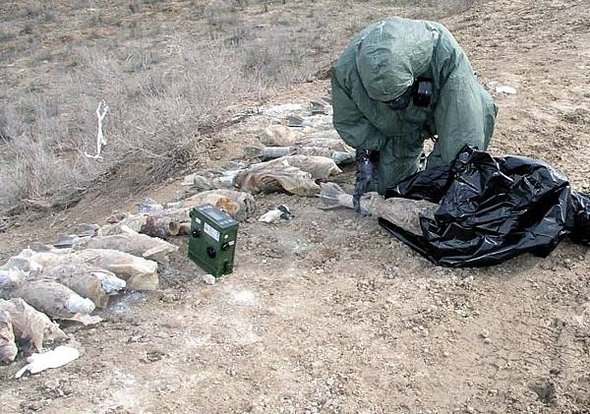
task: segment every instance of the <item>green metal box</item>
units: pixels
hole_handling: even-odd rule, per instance
[[[229,215],[210,204],[205,204],[194,208],[190,210],[191,226],[191,232],[189,239],[188,257],[206,271],[216,277],[233,272],[233,268],[235,248],[238,228],[238,222]]]

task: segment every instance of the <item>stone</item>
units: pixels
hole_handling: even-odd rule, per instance
[[[207,274],[202,277],[202,281],[206,284],[209,285],[213,285],[216,283],[216,279],[213,275],[209,274]]]

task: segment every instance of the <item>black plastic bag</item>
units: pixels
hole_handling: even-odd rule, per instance
[[[526,252],[545,257],[568,235],[576,242],[590,245],[590,198],[585,194],[572,192],[567,177],[550,165],[542,161],[520,156],[493,157],[489,154],[466,146],[458,155],[452,166],[434,168],[419,172],[408,178],[386,192],[385,197],[399,197],[428,200],[440,204],[432,219],[421,217],[422,235],[412,233],[382,218],[379,219],[380,226],[436,264],[453,267],[470,267],[494,265]]]

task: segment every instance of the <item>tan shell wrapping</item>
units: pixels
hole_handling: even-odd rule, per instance
[[[109,271],[126,281],[128,289],[141,290],[155,290],[158,288],[159,280],[157,271],[158,267],[157,263],[151,260],[147,260],[124,252],[110,249],[88,249],[77,252],[77,256],[85,262]]]
[[[12,324],[10,315],[8,312],[0,310],[0,363],[11,363],[16,357],[18,350],[15,341],[15,337]]]
[[[218,189],[203,192],[192,196],[186,199],[181,202],[183,207],[191,208],[203,204],[211,204],[220,209],[226,212],[238,221],[243,221],[252,216],[256,210],[256,203],[252,195],[242,191],[238,191]]]
[[[80,296],[90,299],[99,308],[103,309],[108,306],[109,296],[102,287],[102,282],[105,277],[116,277],[112,272],[87,264],[83,264],[69,265],[65,265],[51,266],[43,269],[41,276],[54,279],[59,283],[69,288]]]
[[[44,339],[48,338],[53,339],[67,339],[66,334],[60,329],[58,324],[51,321],[48,316],[43,313],[36,310],[22,299],[18,298],[14,298],[8,301],[4,300],[0,300],[0,310],[9,313],[11,318],[15,337],[20,341],[28,341],[36,352],[41,350]]]

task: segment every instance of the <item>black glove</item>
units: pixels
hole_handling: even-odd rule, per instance
[[[356,162],[356,177],[355,190],[353,194],[353,203],[356,213],[362,213],[360,203],[361,196],[366,193],[370,183],[376,176],[377,167],[376,163],[378,160],[378,152],[376,151],[363,150],[357,149],[355,158]]]

